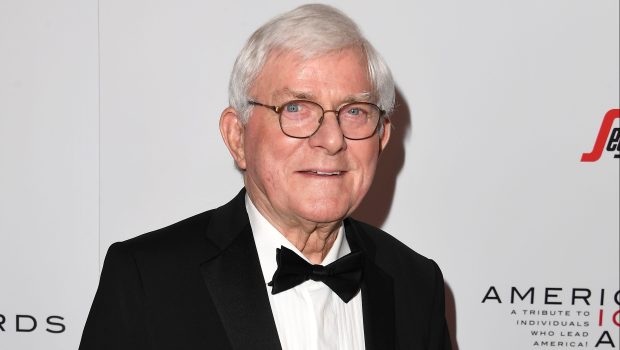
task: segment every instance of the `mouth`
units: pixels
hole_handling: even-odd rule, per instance
[[[306,171],[301,171],[301,173],[310,175],[319,176],[329,177],[334,176],[339,176],[345,173],[344,171],[340,171],[336,170],[337,171],[319,170],[304,170]]]

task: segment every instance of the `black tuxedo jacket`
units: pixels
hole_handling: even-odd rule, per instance
[[[243,189],[231,202],[219,208],[199,214],[167,227],[111,246],[107,253],[98,289],[81,339],[80,350],[95,350],[190,349],[194,350],[223,349],[281,349],[244,201]],[[435,350],[451,348],[444,315],[444,287],[441,272],[434,262],[416,253],[381,230],[347,218],[344,222],[348,242],[352,250],[363,250],[366,256],[362,289],[363,318],[366,348],[377,350],[396,349]]]

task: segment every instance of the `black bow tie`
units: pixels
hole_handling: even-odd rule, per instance
[[[363,253],[360,251],[353,252],[325,266],[319,265],[312,265],[291,250],[282,246],[281,248],[276,249],[276,258],[278,267],[273,276],[272,281],[267,284],[272,287],[272,294],[276,294],[292,288],[310,279],[323,282],[331,289],[347,304],[357,293],[360,289],[364,259]]]

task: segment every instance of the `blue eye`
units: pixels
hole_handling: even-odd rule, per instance
[[[287,105],[286,106],[286,112],[299,112],[300,108],[301,107],[297,104],[289,104]]]
[[[347,111],[347,113],[348,113],[352,115],[359,115],[361,112],[359,108],[352,108]]]

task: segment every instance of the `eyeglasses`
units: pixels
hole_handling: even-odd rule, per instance
[[[278,106],[267,105],[254,101],[247,101],[250,105],[266,107],[279,115],[279,121],[282,132],[289,137],[298,138],[308,138],[315,134],[323,123],[325,113],[330,112],[334,112],[344,137],[351,140],[361,140],[369,138],[376,132],[380,121],[385,112],[376,105],[371,103],[363,102],[357,102],[345,104],[336,110],[324,110],[322,106],[314,102],[305,100],[293,100]]]

